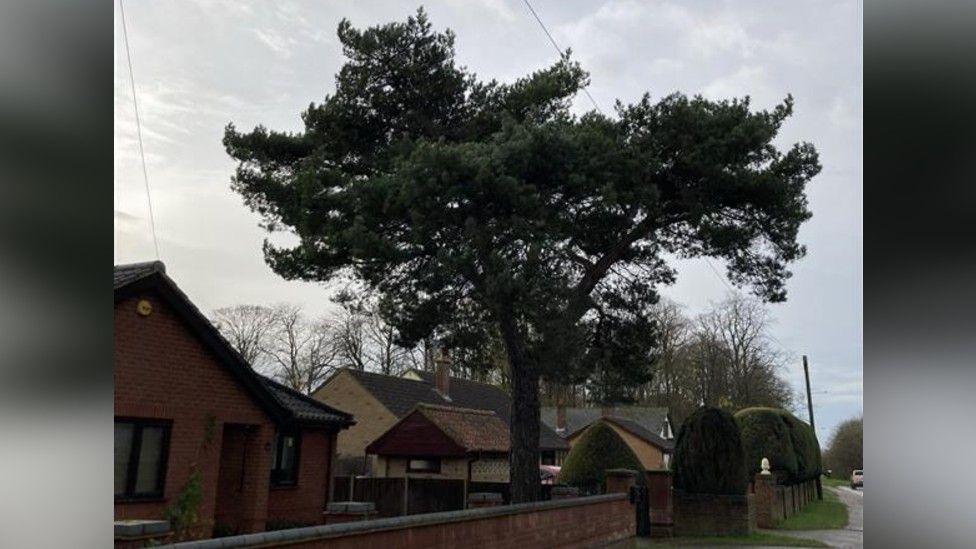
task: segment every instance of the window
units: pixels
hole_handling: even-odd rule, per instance
[[[409,459],[408,461],[407,468],[408,472],[435,473],[439,473],[441,465],[439,458],[424,458],[422,459]]]
[[[555,451],[541,451],[540,453],[541,465],[556,465],[556,455]]]
[[[300,442],[300,435],[296,432],[279,432],[275,437],[271,476],[271,484],[277,486],[289,486],[297,484]]]
[[[154,420],[116,419],[114,427],[114,494],[116,499],[159,499],[163,495],[170,429],[170,422]]]

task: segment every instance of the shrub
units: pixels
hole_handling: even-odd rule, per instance
[[[578,487],[588,492],[603,485],[606,469],[630,469],[638,472],[637,483],[644,483],[644,468],[635,454],[619,435],[603,421],[597,421],[586,430],[572,447],[564,461],[559,474],[559,483]]]
[[[822,471],[820,446],[812,427],[789,413],[781,410],[780,413],[789,428],[795,453],[797,458],[798,470],[795,480],[799,482],[818,478]]]
[[[761,461],[764,457],[769,459],[771,470],[781,474],[791,481],[797,479],[799,467],[790,428],[782,415],[782,409],[758,408],[745,408],[734,415],[738,424],[746,458],[747,480],[761,471]]]
[[[746,493],[747,483],[745,457],[738,425],[731,414],[717,408],[701,408],[686,419],[681,428],[677,438],[672,466],[675,488],[687,493],[741,495]]]

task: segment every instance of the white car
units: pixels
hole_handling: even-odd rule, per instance
[[[851,477],[850,485],[852,489],[860,487],[863,488],[863,470],[853,470]]]

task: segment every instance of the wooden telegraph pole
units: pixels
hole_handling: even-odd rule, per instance
[[[810,383],[808,362],[807,355],[802,356],[805,377],[808,409],[809,419],[811,428],[816,436],[815,426]],[[821,479],[819,475],[816,480],[816,484],[818,499],[823,500]]]

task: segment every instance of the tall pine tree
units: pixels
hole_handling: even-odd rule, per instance
[[[261,127],[242,133],[229,124],[223,140],[228,153],[239,162],[232,185],[269,231],[287,231],[300,239],[295,247],[263,246],[267,263],[286,279],[325,281],[352,274],[381,296],[384,312],[407,343],[431,336],[449,325],[473,326],[499,337],[507,357],[513,399],[510,458],[513,502],[538,499],[539,379],[581,374],[581,369],[612,367],[614,355],[647,351],[645,310],[658,299],[654,288],[675,278],[663,254],[726,258],[729,278],[770,300],[785,300],[786,265],[805,253],[795,239],[801,223],[809,218],[803,187],[820,170],[816,152],[810,144],[799,144],[782,153],[771,143],[793,106],[790,98],[771,111],[751,112],[748,100],[716,101],[674,94],[654,103],[646,95],[634,105],[617,104],[615,116],[570,114],[570,101],[588,82],[588,76],[568,55],[552,66],[509,84],[482,81],[454,61],[454,34],[434,32],[422,10],[405,21],[359,30],[344,20],[337,30],[347,60],[337,75],[335,92],[303,112],[304,132],[284,134]]]

